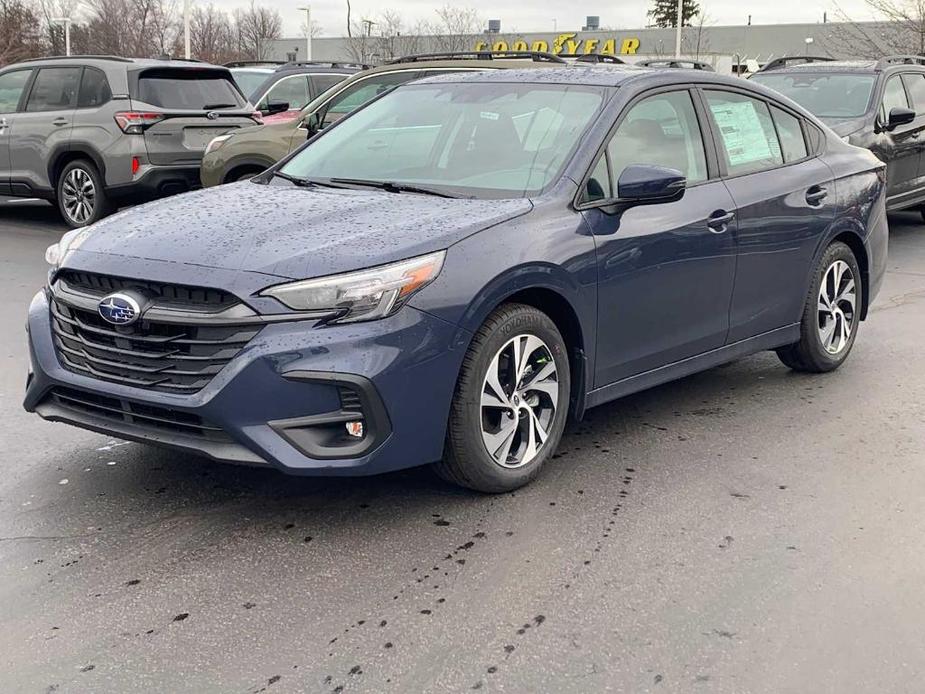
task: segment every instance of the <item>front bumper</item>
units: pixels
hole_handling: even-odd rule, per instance
[[[192,451],[223,461],[271,465],[287,473],[327,475],[375,474],[436,461],[441,457],[450,402],[469,335],[448,322],[408,306],[386,320],[319,328],[312,320],[268,324],[202,389],[186,396],[104,381],[63,368],[54,347],[48,298],[44,290],[35,296],[29,309],[28,330],[32,366],[23,407],[43,417],[123,438]],[[358,407],[362,413],[365,429],[363,440],[331,444]]]

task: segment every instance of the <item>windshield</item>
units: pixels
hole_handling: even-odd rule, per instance
[[[272,72],[271,70],[237,69],[232,69],[231,72],[235,81],[243,93],[251,100],[257,99],[263,95],[254,93],[263,83]]]
[[[751,79],[783,94],[799,104],[818,117],[823,118],[854,118],[862,116],[867,112],[875,76],[866,74],[806,73],[800,72],[784,74],[756,74]]]
[[[401,86],[347,118],[293,158],[281,170],[287,175],[300,178],[329,180],[339,178],[422,186],[458,195],[489,198],[522,197],[537,193],[556,179],[603,102],[603,90],[582,86],[485,83],[442,83]]]

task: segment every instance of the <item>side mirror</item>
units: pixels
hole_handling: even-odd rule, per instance
[[[916,119],[916,111],[907,108],[895,107],[890,110],[886,127],[887,130],[892,130],[901,125],[909,124]]]
[[[267,102],[266,108],[261,112],[265,116],[273,115],[284,112],[289,110],[289,103],[284,101],[272,100]]]
[[[301,127],[305,128],[307,132],[306,139],[310,139],[320,131],[323,125],[320,113],[316,111],[304,117],[301,122]]]
[[[679,170],[653,165],[630,165],[623,170],[618,179],[618,199],[620,203],[639,204],[670,202],[680,199],[684,195],[686,184],[686,177]]]

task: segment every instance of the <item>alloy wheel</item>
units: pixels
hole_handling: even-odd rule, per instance
[[[532,334],[522,334],[511,339],[499,350],[491,361],[483,383],[480,405],[483,442],[489,454],[498,465],[511,469],[527,465],[536,457],[545,444],[555,420],[559,396],[558,373],[553,355],[544,341]]]
[[[821,344],[830,355],[838,355],[848,344],[855,326],[857,290],[856,281],[851,267],[843,260],[836,260],[827,270],[821,283],[818,300],[818,331]]]
[[[79,168],[73,168],[67,174],[63,182],[62,189],[63,206],[70,219],[76,224],[84,224],[93,216],[96,199],[96,193],[93,181],[88,172]]]

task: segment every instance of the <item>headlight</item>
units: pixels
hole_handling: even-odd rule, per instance
[[[441,270],[445,256],[445,250],[435,253],[367,270],[276,286],[262,291],[261,295],[275,298],[290,308],[300,311],[337,311],[343,313],[335,320],[342,322],[373,320],[385,317],[395,312],[416,292],[434,280]]]
[[[54,268],[57,268],[63,261],[68,251],[75,249],[85,240],[89,232],[85,229],[75,229],[64,234],[58,242],[49,246],[46,250],[45,255],[46,262]]]
[[[209,153],[218,149],[233,135],[229,134],[224,134],[226,135],[221,135],[214,138],[209,142],[206,148],[203,156],[208,155]]]

